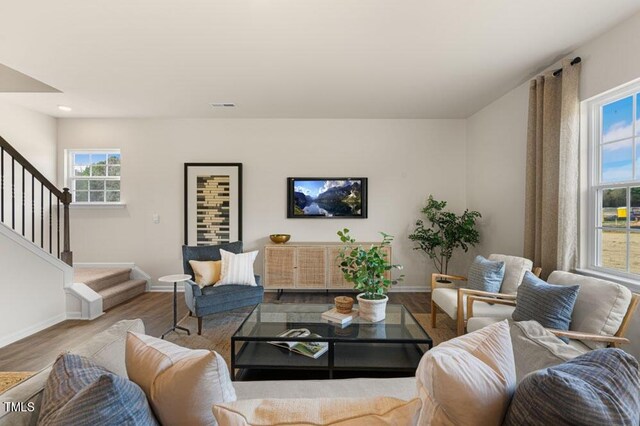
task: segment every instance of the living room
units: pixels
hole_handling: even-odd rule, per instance
[[[478,256],[503,255],[531,260],[530,272],[541,266],[538,279],[557,285],[549,276],[555,271],[608,282],[621,292],[640,293],[635,188],[640,185],[640,126],[640,58],[633,54],[640,46],[640,6],[635,2],[573,1],[563,2],[413,2],[392,5],[381,2],[195,2],[187,6],[163,2],[99,5],[73,1],[66,4],[7,3],[0,23],[0,136],[61,193],[59,205],[39,201],[38,184],[3,147],[1,234],[0,373],[25,372],[0,395],[2,403],[68,350],[128,319],[132,331],[159,339],[175,322],[191,331],[172,330],[165,340],[185,348],[219,352],[240,396],[251,382],[264,391],[274,378],[240,374],[234,366],[233,340],[246,318],[251,323],[257,303],[225,311],[198,311],[198,287],[179,281],[174,309],[174,281],[159,278],[187,272],[183,247],[201,245],[195,212],[197,169],[232,168],[230,205],[230,234],[208,243],[242,241],[244,254],[257,251],[252,264],[265,311],[307,304],[333,305],[335,296],[357,299],[353,283],[304,287],[292,281],[276,284],[269,274],[268,248],[322,247],[325,265],[333,264],[336,251],[344,245],[337,233],[347,227],[357,242],[381,243],[380,231],[392,235],[389,264],[402,266],[383,275],[399,282],[382,291],[388,295],[387,324],[404,315],[393,306],[405,305],[408,319],[432,341],[424,356],[436,359],[438,347],[478,333],[501,332],[496,324],[474,332],[466,302],[461,316],[435,297],[434,272],[467,277]],[[474,225],[479,241],[454,251],[446,271],[418,247],[412,235],[431,194],[454,213],[480,212]],[[339,418],[313,412],[315,404],[345,404],[343,396],[393,397],[420,401],[421,424],[438,423],[438,418],[427,419],[425,399],[414,393],[420,358],[407,374],[339,375],[328,381],[336,390],[315,398],[304,414],[324,425]],[[295,188],[288,178],[336,183],[361,179],[366,188],[359,217],[295,218]],[[640,313],[630,295],[605,346],[619,347],[636,360],[640,357]],[[575,97],[558,108],[561,125],[543,123],[550,118],[531,109],[546,92],[533,90],[531,80],[553,74]],[[78,277],[96,269],[126,269],[131,298],[111,301]],[[598,180],[599,145],[627,144],[610,166],[629,170],[629,177]],[[293,398],[303,392],[306,373],[282,373],[283,395],[246,392],[237,402],[270,398]],[[606,106],[630,98],[630,105],[611,110],[613,130],[631,125],[631,134],[598,141],[590,123],[597,119],[607,126]],[[534,140],[561,139],[559,155],[536,156]],[[95,167],[104,167],[100,199],[79,185],[92,180]],[[555,180],[556,210],[545,216],[540,206],[547,202],[548,174]],[[373,381],[371,395],[343,389],[361,376]],[[175,417],[164,417],[150,397],[151,417],[163,424],[181,424]],[[395,421],[378,414],[343,424]],[[631,394],[638,389],[637,360],[629,384],[624,390]],[[3,406],[1,422],[18,422],[16,413]],[[448,417],[452,424],[480,424],[476,418]],[[291,240],[279,246],[269,239],[271,234],[288,234]],[[292,414],[263,424],[303,422]],[[505,420],[508,402],[501,412],[483,424]],[[398,385],[402,392],[383,395],[378,389]],[[553,126],[560,135],[534,135]],[[71,187],[68,209],[62,190]],[[406,375],[412,376],[411,392],[406,391]],[[22,416],[20,422],[37,421],[37,416]],[[561,208],[576,205],[573,217]],[[571,192],[571,175],[579,176]],[[55,416],[40,421],[53,425]],[[625,241],[606,240],[614,234]]]

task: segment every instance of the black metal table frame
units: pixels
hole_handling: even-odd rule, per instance
[[[329,379],[333,379],[334,371],[374,371],[397,372],[414,372],[416,368],[406,369],[408,368],[378,367],[374,368],[368,367],[335,367],[335,343],[346,344],[378,343],[401,344],[414,344],[424,355],[425,351],[420,348],[421,345],[428,345],[428,350],[433,349],[433,342],[426,332],[428,339],[420,339],[416,338],[406,339],[346,338],[341,336],[327,337],[283,338],[276,336],[261,337],[253,336],[237,336],[238,331],[242,329],[246,322],[257,309],[258,321],[260,321],[260,310],[261,304],[258,304],[244,320],[231,338],[231,375],[233,380],[237,380],[240,376],[236,372],[236,370],[256,368],[257,369],[311,370],[322,371],[328,371]],[[328,362],[327,366],[318,367],[310,366],[297,366],[285,365],[281,366],[265,365],[245,365],[237,366],[236,359],[243,351],[246,343],[253,342],[265,342],[272,341],[276,339],[280,341],[305,342],[328,342]],[[405,307],[402,312],[403,316],[400,324],[404,325],[404,313],[409,314],[418,327],[423,328],[412,314]],[[236,356],[236,343],[242,343],[243,345]]]
[[[161,339],[164,339],[165,335],[173,331],[180,330],[186,331],[189,336],[190,334],[190,330],[184,327],[178,325],[177,318],[177,282],[174,282],[173,299],[173,325],[166,331],[161,335]]]

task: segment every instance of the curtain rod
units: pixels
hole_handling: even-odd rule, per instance
[[[572,66],[581,62],[581,57],[575,57],[570,63]],[[559,69],[558,69],[553,72],[553,76],[557,76],[564,70],[561,68]]]

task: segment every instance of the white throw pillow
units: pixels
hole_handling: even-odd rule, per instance
[[[425,425],[482,425],[486,426],[501,425],[514,391],[516,377],[514,359],[508,322],[505,320],[474,332],[443,343],[427,352],[423,357],[416,372],[418,392],[423,404],[419,425]]]
[[[505,264],[505,272],[500,291],[500,293],[512,294],[516,294],[519,286],[522,282],[526,271],[532,271],[533,263],[531,260],[525,258],[514,256],[495,254],[491,254],[488,259],[494,261],[503,261]]]
[[[268,399],[240,400],[236,402],[214,405],[213,412],[220,425],[231,426],[301,425],[317,426],[330,425],[350,426],[373,425],[416,425],[420,411],[421,401],[417,398],[407,401],[389,397],[376,397],[374,398],[353,398],[287,399]]]
[[[259,251],[236,254],[220,249],[222,264],[221,278],[215,285],[245,285],[256,286],[253,264]]]
[[[130,332],[127,337],[125,358],[127,371],[130,379],[142,388],[154,412],[161,424],[168,425],[216,425],[211,408],[216,403],[236,401],[236,396],[225,361],[218,353],[207,350],[195,350],[184,348],[169,342],[149,336]]]

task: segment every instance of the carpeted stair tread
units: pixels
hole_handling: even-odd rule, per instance
[[[100,292],[110,287],[129,280],[130,276],[131,268],[79,268],[74,270],[74,282],[80,282],[85,284],[96,292]]]
[[[146,291],[146,280],[128,280],[99,291],[97,292],[103,297],[103,311],[124,302]]]

